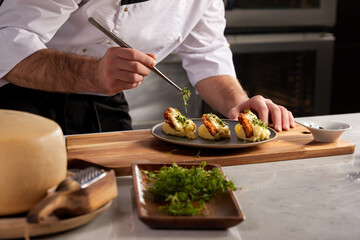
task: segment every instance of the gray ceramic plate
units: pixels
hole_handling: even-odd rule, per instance
[[[193,147],[210,148],[238,148],[249,147],[265,143],[274,140],[278,135],[274,129],[270,128],[269,129],[271,133],[269,139],[257,142],[248,142],[238,139],[235,132],[235,126],[238,122],[234,120],[225,120],[231,132],[231,139],[216,140],[212,141],[213,140],[207,140],[200,137],[192,140],[184,137],[179,137],[166,134],[162,132],[161,127],[163,123],[157,124],[151,128],[151,134],[157,138],[166,142],[181,145]],[[201,119],[192,119],[195,124],[196,124],[197,128],[204,123],[202,123]]]

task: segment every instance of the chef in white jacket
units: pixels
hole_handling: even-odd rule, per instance
[[[128,106],[122,90],[136,88],[150,72],[149,67],[153,67],[170,53],[174,52],[180,55],[191,83],[206,102],[229,118],[236,120],[238,113],[246,109],[251,109],[265,122],[272,122],[276,131],[287,130],[294,126],[294,120],[290,111],[261,96],[248,97],[236,78],[231,51],[223,33],[225,28],[224,7],[222,0],[4,0],[0,8],[0,108],[13,109],[31,112],[54,120],[60,124],[65,134],[125,130],[131,129],[131,119],[128,113]],[[88,22],[88,17],[92,17],[134,48],[132,49],[121,48]]]

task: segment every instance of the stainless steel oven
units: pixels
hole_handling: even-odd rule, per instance
[[[335,38],[331,31],[336,21],[337,0],[225,0],[227,25],[226,34],[231,46],[238,79],[251,96],[259,94],[269,98],[291,110],[295,116],[321,115],[330,113],[333,52]]]
[[[224,0],[227,11],[226,16],[228,23],[227,28],[243,28],[266,27],[283,27],[296,26],[301,27],[326,26],[330,27],[334,25],[336,17],[336,0]]]
[[[296,116],[303,116],[328,114],[330,110],[331,74],[333,53],[334,35],[327,33],[283,33],[281,34],[259,34],[237,35],[228,35],[227,37],[231,45],[237,76],[239,80],[250,96],[259,94],[271,99],[275,102],[288,108]]]

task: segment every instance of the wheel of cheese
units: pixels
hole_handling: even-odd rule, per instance
[[[66,177],[67,165],[66,149],[64,136],[60,127],[56,122],[40,116],[24,112],[9,110],[0,110],[0,216],[22,213],[28,211],[46,195],[48,189],[56,185]]]

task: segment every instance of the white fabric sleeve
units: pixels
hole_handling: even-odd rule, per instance
[[[6,75],[15,65],[28,56],[41,49],[46,48],[45,44],[53,37],[56,32],[70,16],[70,14],[78,8],[78,3],[82,0],[5,0],[0,8],[0,37],[1,41],[0,48],[0,78]],[[7,82],[3,80],[0,80],[0,86]]]
[[[229,47],[229,44],[224,35],[224,31],[226,23],[224,15],[225,13],[223,1],[219,0],[220,1],[212,1],[208,8],[201,19],[179,47],[174,51],[181,56],[183,68],[187,71],[188,77],[192,85],[195,86],[197,82],[205,78],[218,75],[230,75],[236,77],[236,75],[232,59],[232,53]]]

